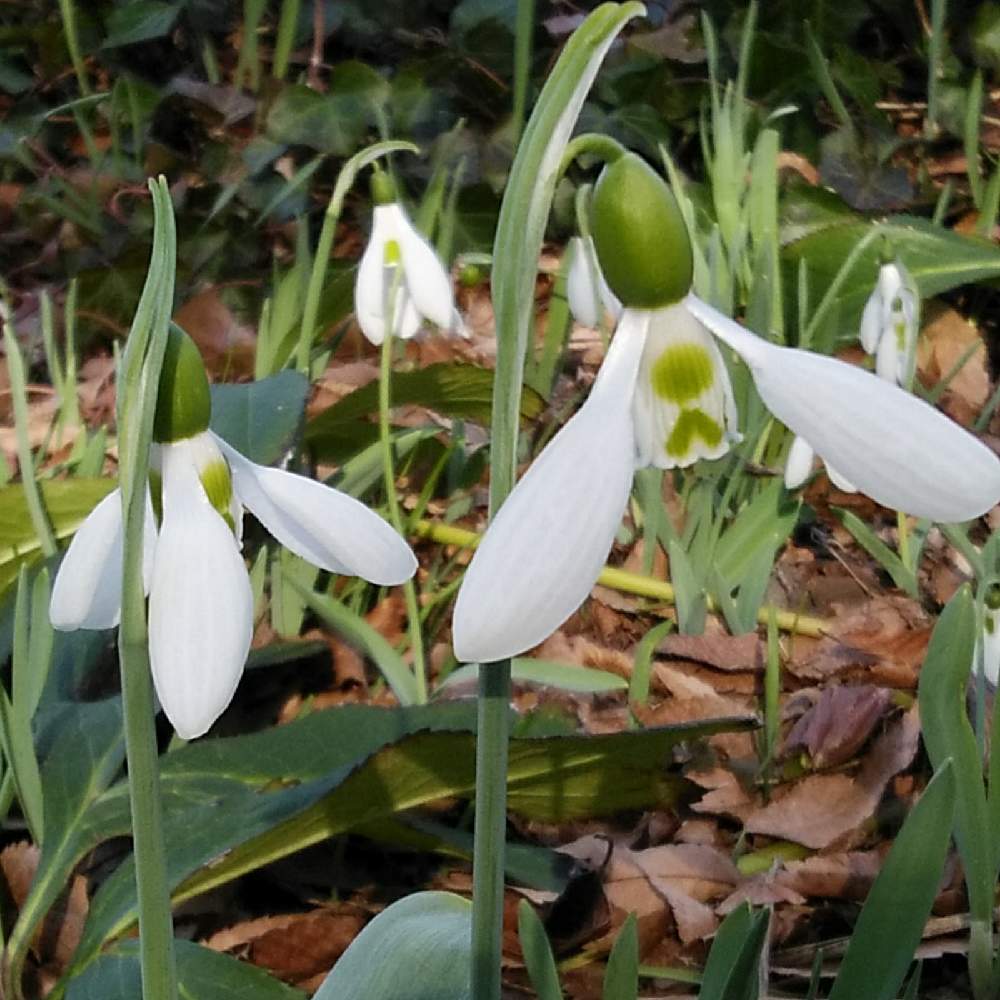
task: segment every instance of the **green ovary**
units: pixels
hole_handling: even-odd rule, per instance
[[[718,422],[700,409],[682,410],[665,444],[666,453],[675,459],[681,459],[688,455],[696,438],[700,438],[710,448],[718,447],[722,439],[722,429]]]
[[[662,398],[678,405],[696,400],[713,385],[715,378],[713,359],[707,348],[695,343],[685,342],[672,345],[663,351],[652,366],[651,381],[655,393]]]
[[[398,241],[391,239],[386,241],[384,248],[384,266],[389,267],[398,266],[402,261],[401,249]]]

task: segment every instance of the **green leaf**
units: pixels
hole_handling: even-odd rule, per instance
[[[602,670],[569,664],[520,657],[512,660],[512,679],[516,682],[556,687],[563,690],[585,693],[605,692],[628,689],[628,681],[618,675]],[[479,665],[467,664],[453,671],[442,685],[442,689],[464,683],[474,683],[478,675]]]
[[[274,141],[291,145],[304,145],[323,153],[343,157],[351,155],[363,141],[371,119],[371,109],[364,93],[321,94],[302,84],[283,87],[267,115],[267,135]]]
[[[494,380],[494,372],[474,365],[458,363],[439,363],[416,371],[394,373],[392,387],[393,405],[421,405],[447,416],[469,420],[486,425],[490,422]],[[312,454],[319,459],[335,461],[345,456],[346,447],[351,455],[358,450],[359,431],[377,437],[377,429],[363,419],[378,410],[378,385],[373,381],[351,393],[309,422],[305,432],[305,443]],[[521,407],[521,415],[525,420],[537,417],[545,406],[541,395],[526,388]]]
[[[951,762],[947,760],[937,772],[903,825],[869,894],[850,938],[847,951],[828,1000],[893,1000],[912,961],[937,891],[949,843],[955,800],[955,775]]]
[[[961,285],[1000,277],[1000,249],[991,241],[949,231],[917,217],[901,215],[892,217],[877,227],[889,240],[917,283],[922,298],[928,298]],[[783,259],[797,269],[801,260],[806,260],[811,289],[823,290],[831,283],[851,250],[871,229],[872,223],[861,221],[822,227],[808,236],[786,245],[782,252]],[[843,284],[835,303],[839,308],[841,337],[845,340],[855,340],[862,309],[875,284],[879,266],[880,240],[874,240],[859,256]]]
[[[103,44],[103,48],[108,49],[137,43],[162,37],[168,34],[173,27],[181,7],[181,3],[160,2],[162,0],[132,0],[132,2],[114,8],[108,16],[108,35]]]
[[[180,998],[221,1000],[305,1000],[305,994],[280,982],[258,967],[185,940],[174,940]],[[141,970],[138,942],[130,940],[120,943],[97,959],[90,967],[70,981],[65,995],[67,1000],[134,1000],[142,996]]]
[[[308,380],[298,372],[287,370],[255,382],[233,385],[212,385],[211,390],[212,409],[211,428],[244,456],[261,465],[271,465],[283,458],[293,443],[301,425],[309,386]]]
[[[919,589],[915,574],[903,563],[902,559],[885,544],[866,523],[851,512],[840,508],[833,508],[834,512],[854,538],[871,557],[877,561],[893,580],[896,586],[914,598],[918,597]]]
[[[245,736],[192,743],[162,758],[161,766],[169,876],[177,901],[190,897],[331,836],[443,797],[470,796],[474,788],[475,705],[449,703],[392,710],[353,705],[311,714],[292,723]],[[511,743],[508,783],[511,809],[524,816],[556,821],[671,803],[685,782],[667,766],[676,743],[703,738],[715,732],[751,729],[753,719],[737,718],[614,734],[516,738]],[[71,975],[95,956],[106,938],[123,933],[135,918],[135,888],[132,864],[127,861],[104,884],[95,897]],[[88,826],[101,839],[128,833],[127,787],[122,782],[104,794],[88,813]]]
[[[541,920],[528,900],[522,898],[518,907],[518,933],[525,965],[532,985],[537,993],[538,1000],[563,1000],[563,994],[559,982],[558,973],[550,944]]]
[[[57,735],[41,766],[43,808],[49,830],[30,891],[7,942],[5,980],[9,984],[20,979],[26,953],[36,929],[65,888],[76,864],[103,833],[89,822],[89,809],[120,771],[125,754],[120,700],[116,699],[92,703],[64,703],[62,713],[49,721],[49,729]],[[8,989],[7,995],[17,995]]]
[[[639,967],[638,962],[638,939],[636,914],[631,912],[620,930],[608,959],[603,988],[603,1000],[637,1000]]]
[[[731,911],[720,926],[713,941],[703,975],[698,1000],[755,1000],[758,996],[758,967],[769,923],[769,911],[764,908],[753,912],[746,902]]]
[[[40,542],[33,529],[22,485],[18,484],[0,489],[0,591],[0,595],[16,581],[20,565],[34,562],[41,554]],[[71,536],[90,512],[116,485],[112,479],[76,479],[40,482],[44,504],[56,538],[62,540]]]
[[[971,917],[970,970],[979,989],[985,985],[991,963],[992,910],[997,869],[996,848],[990,838],[990,823],[983,778],[982,758],[966,709],[966,690],[974,655],[976,620],[974,604],[968,587],[962,587],[944,609],[934,629],[921,671],[918,696],[923,738],[932,764],[938,771],[951,759],[957,781],[954,832],[965,874]]]
[[[349,946],[315,994],[313,1000],[470,1000],[470,962],[472,907],[469,901],[452,893],[429,891],[412,894],[394,903],[372,920]]]
[[[776,552],[784,545],[796,525],[801,507],[801,501],[789,495],[779,477],[760,490],[750,503],[741,509],[714,548],[712,561],[725,578],[732,581],[741,581],[757,561],[761,552],[769,552],[772,562]]]

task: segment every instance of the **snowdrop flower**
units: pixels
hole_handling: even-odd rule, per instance
[[[208,381],[196,346],[175,328],[170,334],[157,406],[144,539],[144,585],[149,597],[149,651],[154,683],[161,705],[179,735],[189,740],[204,733],[229,704],[243,671],[253,632],[253,602],[247,570],[240,552],[243,509],[247,507],[280,543],[316,566],[335,573],[357,575],[380,585],[397,585],[413,575],[417,562],[409,547],[388,524],[355,499],[308,478],[254,464],[208,429],[210,406]],[[59,569],[51,596],[50,619],[58,630],[111,628],[118,623],[121,603],[123,541],[121,499],[116,488],[94,510],[77,531]]]
[[[667,186],[639,157],[626,153],[607,167],[596,185],[593,206],[595,247],[608,284],[626,307],[588,399],[528,470],[497,513],[472,559],[456,602],[452,631],[456,656],[466,662],[488,662],[519,654],[544,640],[583,602],[600,572],[621,521],[637,465],[669,468],[723,455],[739,435],[728,374],[715,338],[731,348],[748,366],[764,404],[812,450],[884,506],[941,521],[961,521],[980,515],[1000,499],[1000,463],[991,451],[928,404],[862,370],[832,358],[769,344],[691,294],[692,258],[684,222]]]
[[[451,279],[432,247],[416,229],[397,200],[391,179],[381,171],[373,174],[372,193],[375,204],[371,237],[360,263],[355,286],[355,310],[362,332],[373,345],[383,343],[391,316],[392,336],[410,339],[417,333],[426,318],[445,330],[455,328],[462,334],[465,328],[455,309]]]
[[[571,256],[567,285],[567,298],[570,311],[574,319],[583,326],[596,328],[604,318],[604,313],[610,314],[616,323],[622,313],[622,304],[610,289],[599,266],[592,237],[576,237],[570,239],[567,249]]]
[[[894,260],[883,263],[880,267],[877,282],[863,310],[860,331],[860,340],[866,352],[876,357],[876,373],[881,377],[909,389],[914,372],[919,319],[920,298],[915,283],[901,262]]]

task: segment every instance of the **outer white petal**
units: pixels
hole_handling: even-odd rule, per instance
[[[385,308],[387,293],[385,282],[385,246],[387,241],[395,237],[392,217],[385,212],[386,206],[375,206],[371,237],[359,265],[355,287],[355,310],[358,323],[367,339],[377,346],[383,342],[385,331]]]
[[[400,245],[406,285],[419,313],[444,329],[449,329],[454,309],[454,301],[451,278],[432,247],[416,229],[399,204],[381,206],[382,211],[391,212],[397,240]]]
[[[155,687],[163,709],[179,735],[188,740],[204,733],[227,707],[239,682],[250,646],[253,623],[253,599],[248,575],[232,532],[206,498],[190,450],[181,442],[163,448],[163,521],[155,558],[149,604],[150,659]]]
[[[541,642],[575,611],[589,593],[602,568],[627,502],[634,471],[634,452],[631,402],[650,313],[626,310],[588,401],[551,442],[516,486],[491,523],[467,571],[457,599],[453,622],[454,652],[461,661],[485,663],[517,654]]]
[[[410,339],[419,331],[422,325],[422,318],[409,292],[405,283],[400,275],[397,295],[393,308],[393,335],[405,339]],[[386,268],[386,279],[387,285],[397,280],[392,268]]]
[[[859,333],[859,339],[865,351],[869,354],[875,354],[878,347],[882,331],[882,304],[877,286],[866,302],[862,315]]]
[[[851,493],[857,492],[857,488],[834,468],[826,463],[826,470],[828,477],[833,485],[842,492]]]
[[[694,296],[687,296],[689,309],[749,365],[762,399],[775,416],[811,444],[817,453],[858,489],[887,507],[941,522],[960,522],[979,516],[1000,501],[1000,462],[990,449],[931,406],[890,383],[836,359],[769,344]]]
[[[308,478],[283,471],[255,465],[217,437],[217,441],[232,469],[235,493],[276,539],[288,549],[319,567],[343,575],[355,575],[380,585],[396,585],[412,577],[417,567],[416,558],[408,545],[388,523],[356,499]]]
[[[811,473],[814,456],[814,452],[811,446],[800,436],[795,436],[786,460],[784,474],[784,482],[787,489],[792,490],[796,489],[804,483]]]
[[[52,625],[58,630],[104,629],[116,626],[120,618],[123,540],[120,490],[116,488],[96,506],[77,531],[59,567],[51,594],[49,614]],[[150,497],[147,490],[143,548],[143,573],[145,590],[148,594],[156,540],[156,529]]]

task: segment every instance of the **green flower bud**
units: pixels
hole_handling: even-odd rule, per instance
[[[472,288],[477,286],[484,280],[485,276],[484,270],[478,264],[468,263],[463,265],[459,272],[458,277],[459,284],[467,288]]]
[[[592,207],[592,234],[602,272],[610,288],[626,307],[657,308],[677,302],[690,291],[693,273],[692,248],[685,223],[676,200],[666,183],[638,155],[627,153],[607,166],[595,186]]]
[[[152,440],[158,443],[170,443],[189,438],[208,429],[211,411],[209,384],[200,352],[189,336],[173,324],[169,333],[159,384]]]
[[[391,177],[384,170],[377,169],[372,173],[370,188],[373,201],[376,205],[390,204],[397,201],[395,185]]]

